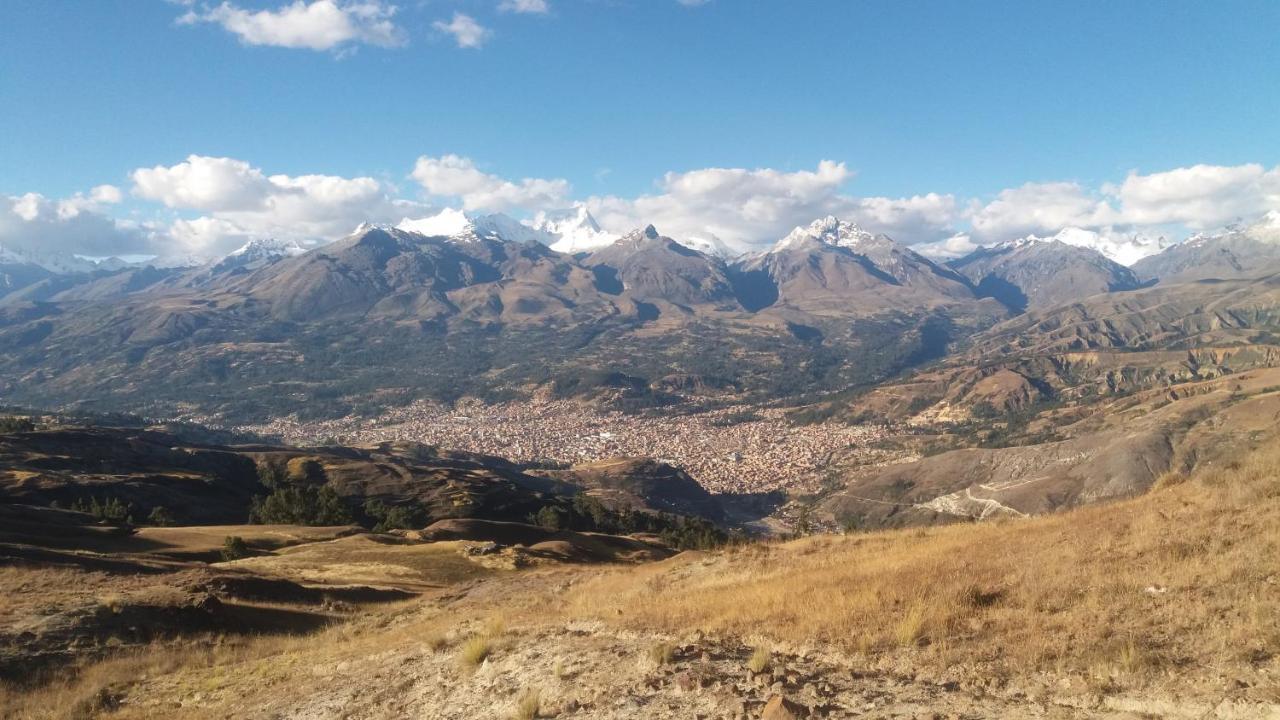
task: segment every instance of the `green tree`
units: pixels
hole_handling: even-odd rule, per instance
[[[230,561],[248,557],[251,552],[242,537],[236,536],[225,536],[223,546],[221,552],[221,556],[224,561]]]
[[[148,522],[153,525],[158,526],[170,526],[175,524],[175,519],[168,509],[163,506],[155,506],[148,516]]]
[[[25,432],[30,432],[36,429],[33,421],[27,418],[19,417],[0,417],[0,434],[7,434]]]

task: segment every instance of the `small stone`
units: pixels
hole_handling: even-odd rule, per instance
[[[772,696],[766,703],[762,710],[761,720],[799,720],[808,715],[807,709],[800,705],[790,701],[778,693]]]

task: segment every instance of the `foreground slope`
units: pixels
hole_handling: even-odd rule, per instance
[[[660,563],[612,568],[554,567],[486,575],[400,605],[374,610],[331,629],[291,640],[260,639],[214,651],[126,654],[41,690],[8,695],[6,711],[15,717],[47,717],[92,708],[103,717],[329,717],[517,717],[614,718],[757,717],[782,705],[796,716],[1056,718],[1266,718],[1279,713],[1280,601],[1272,587],[1280,573],[1280,458],[1273,449],[1169,479],[1147,496],[1044,518],[804,539],[710,553],[687,553]]]

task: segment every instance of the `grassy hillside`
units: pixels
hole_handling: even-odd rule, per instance
[[[340,707],[352,717],[637,717],[758,715],[767,698],[780,693],[827,716],[878,708],[883,717],[909,717],[917,711],[991,717],[1265,717],[1280,713],[1280,449],[1266,449],[1233,462],[1200,468],[1191,478],[1168,474],[1145,496],[1045,517],[848,535],[824,535],[778,544],[757,544],[637,566],[551,566],[504,572],[402,603],[379,606],[313,635],[199,642],[179,653],[170,648],[123,654],[58,684],[8,693],[0,710],[6,717],[68,717],[95,712],[105,717],[322,717]],[[339,543],[324,545],[326,556],[342,552]]]

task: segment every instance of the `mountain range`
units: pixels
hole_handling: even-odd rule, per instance
[[[254,241],[219,260],[195,267],[109,266],[61,274],[8,252],[0,269],[0,372],[0,394],[7,399],[170,414],[192,412],[256,418],[290,411],[328,415],[424,398],[507,397],[543,392],[586,395],[633,407],[673,402],[669,388],[693,386],[747,399],[804,398],[874,383],[972,344],[997,323],[1059,322],[1087,302],[1127,305],[1142,286],[1174,286],[1189,278],[1244,278],[1280,259],[1276,219],[1175,245],[1126,269],[1076,238],[1027,238],[983,249],[948,263],[938,263],[893,240],[830,216],[796,229],[765,251],[727,259],[666,237],[651,226],[611,239],[582,208],[572,214],[544,215],[529,226],[502,215],[473,216],[458,212],[392,226],[364,226],[339,242],[309,250],[288,241]],[[1122,320],[1077,327],[1083,347],[1106,343]]]

